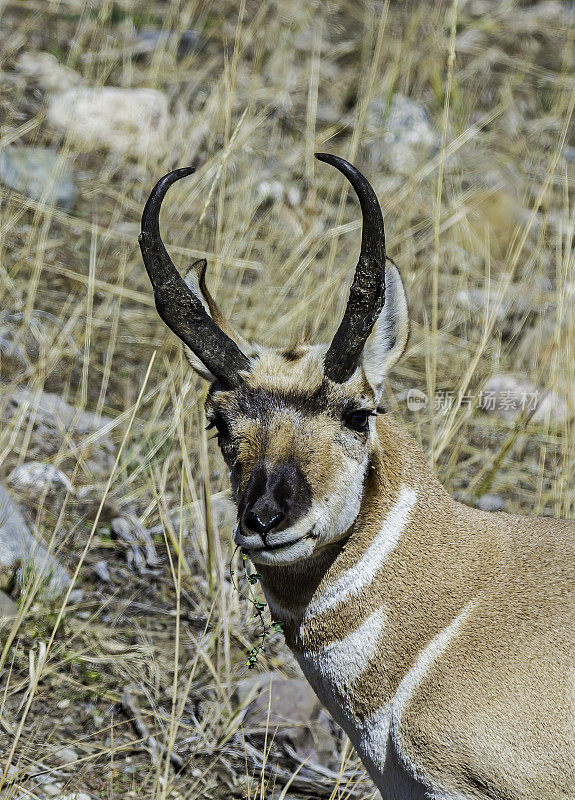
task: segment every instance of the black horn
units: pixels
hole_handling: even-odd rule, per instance
[[[153,287],[157,311],[164,322],[201,360],[215,377],[229,387],[237,387],[241,382],[240,371],[249,367],[249,361],[236,344],[219,328],[206,311],[201,301],[192,294],[174,265],[162,241],[159,226],[159,216],[162,202],[170,185],[196,171],[191,166],[172,171],[160,179],[152,190],[143,211],[139,242],[145,266]]]
[[[315,153],[316,158],[333,166],[344,174],[354,189],[360,202],[363,217],[361,249],[345,313],[326,354],[324,364],[326,376],[335,382],[342,383],[350,378],[357,366],[366,341],[383,307],[385,298],[385,238],[382,212],[375,192],[363,174],[347,161],[337,156],[323,153]]]

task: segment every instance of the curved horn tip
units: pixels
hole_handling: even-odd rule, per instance
[[[383,306],[385,295],[385,238],[383,216],[375,191],[367,179],[357,168],[341,157],[325,153],[315,153],[316,158],[333,166],[346,177],[356,192],[362,211],[362,233],[361,250],[344,316],[329,347],[324,360],[326,376],[339,383],[347,381],[359,362],[364,345]]]
[[[333,154],[320,152],[315,152],[314,156],[317,160],[328,163],[332,160],[344,160],[339,157]]]
[[[170,186],[177,181],[192,174],[196,171],[195,167],[189,166],[185,167],[179,168],[169,172],[158,180],[152,192],[153,194],[158,193],[165,193]]]
[[[377,202],[374,192],[366,177],[350,162],[343,158],[334,154],[324,153],[315,153],[315,158],[320,161],[328,164],[334,167],[346,177],[357,191],[361,183],[361,188],[365,191],[373,194],[373,199]],[[360,201],[361,203],[361,196],[358,194]]]
[[[160,238],[159,227],[159,217],[160,209],[166,194],[170,186],[177,181],[195,172],[195,168],[190,166],[177,169],[168,173],[158,180],[151,192],[146,202],[142,213],[141,224],[142,233],[149,232],[155,238]]]

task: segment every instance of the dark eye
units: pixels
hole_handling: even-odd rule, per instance
[[[369,417],[373,415],[374,411],[367,409],[366,410],[358,409],[347,413],[344,419],[345,425],[351,429],[364,432],[368,430],[368,425]]]

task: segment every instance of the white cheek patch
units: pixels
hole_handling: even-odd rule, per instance
[[[366,470],[368,465],[368,454],[359,465],[354,459],[348,459],[345,468],[337,477],[337,491],[325,499],[314,504],[316,512],[315,535],[318,541],[318,545],[323,545],[336,540],[346,532],[354,522],[359,512],[363,491]]]
[[[343,574],[317,598],[313,598],[306,611],[306,618],[316,616],[357,595],[365,588],[371,584],[386,558],[396,546],[409,521],[410,514],[414,507],[417,499],[417,494],[413,489],[403,486],[397,499],[384,521],[380,531],[371,543],[361,558]]]

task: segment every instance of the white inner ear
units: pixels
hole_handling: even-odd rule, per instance
[[[397,267],[389,261],[386,267],[386,279],[385,302],[382,310],[365,345],[362,357],[362,364],[365,374],[379,401],[383,388],[385,377],[401,356],[406,346],[409,331],[408,308],[403,283]]]
[[[185,355],[191,367],[203,378],[211,382],[215,381],[215,377],[189,347],[183,345]],[[189,289],[202,304],[207,314],[211,316],[209,308],[200,290],[197,270],[191,267],[185,275],[184,280]]]

